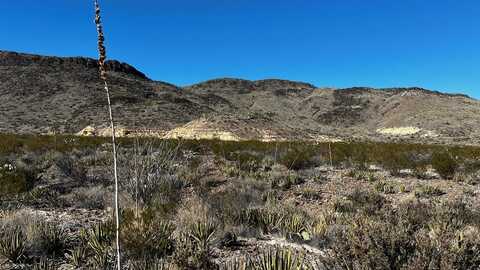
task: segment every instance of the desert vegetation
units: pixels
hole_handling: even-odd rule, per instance
[[[120,220],[119,236],[123,269],[477,269],[480,265],[480,219],[478,189],[480,177],[479,148],[454,146],[368,143],[350,143],[314,144],[298,142],[243,142],[164,140],[149,138],[120,138],[118,142],[118,157]],[[6,269],[112,269],[116,267],[115,254],[114,182],[111,165],[111,145],[108,138],[64,136],[37,136],[2,134],[0,142],[0,181],[2,185],[0,207],[0,264]]]

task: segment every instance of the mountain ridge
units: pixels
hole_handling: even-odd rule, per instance
[[[208,119],[219,125],[208,124],[208,130],[216,130],[217,134],[234,133],[231,138],[252,139],[275,138],[279,140],[314,140],[321,137],[337,138],[343,140],[358,139],[388,141],[404,140],[414,142],[461,143],[479,143],[480,132],[475,129],[480,125],[480,102],[466,95],[443,93],[417,87],[389,88],[354,87],[341,89],[317,87],[309,83],[277,79],[249,80],[230,78],[219,78],[181,87],[165,82],[152,80],[129,64],[113,60],[108,62],[108,80],[111,87],[112,101],[118,124],[127,130],[147,128],[158,130],[162,135],[172,130],[188,130],[189,124],[198,130],[198,119]],[[106,102],[98,75],[96,59],[81,57],[53,57],[0,51],[0,112],[5,116],[0,121],[0,132],[21,133],[46,133],[53,132],[76,133],[88,126],[104,127],[106,122],[104,108]],[[221,123],[234,123],[236,130],[228,130],[230,125]],[[220,119],[231,119],[226,122]]]

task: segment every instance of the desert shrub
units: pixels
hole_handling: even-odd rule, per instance
[[[300,184],[304,182],[304,181],[297,172],[283,169],[279,166],[274,166],[270,172],[269,171],[268,177],[272,188],[279,188],[285,190],[289,190],[292,186]]]
[[[441,189],[438,187],[430,185],[420,185],[415,188],[415,196],[421,198],[427,198],[435,196],[440,196],[445,194],[445,192]]]
[[[280,155],[278,162],[283,165],[290,169],[297,170],[304,169],[310,167],[313,163],[314,152],[312,148],[307,145],[293,144],[289,149]]]
[[[384,205],[385,201],[384,197],[377,193],[373,191],[355,189],[354,191],[348,194],[346,199],[351,202],[351,204],[355,210],[353,211],[360,211],[370,215],[380,210]]]
[[[64,175],[73,179],[80,181],[87,181],[87,168],[78,160],[74,156],[70,154],[65,154],[58,152],[52,154],[51,158],[53,162],[61,171]]]
[[[331,245],[334,260],[341,268],[350,269],[399,269],[408,259],[415,250],[414,242],[411,240],[412,236],[408,226],[404,226],[396,222],[392,222],[388,224],[377,218],[362,216],[354,216],[347,224],[345,229],[337,232]]]
[[[351,201],[346,199],[336,198],[331,203],[331,207],[335,212],[342,213],[352,213],[357,210],[356,209],[354,205]]]
[[[367,171],[366,169],[354,168],[347,172],[347,176],[350,177],[354,178],[355,180],[362,181],[375,182],[377,179],[374,173],[372,172]]]
[[[80,187],[73,190],[65,199],[67,202],[67,204],[78,208],[93,209],[103,209],[105,206],[105,198],[107,191],[103,186],[94,186],[92,187]]]
[[[446,224],[451,228],[455,230],[458,230],[465,226],[469,225],[476,226],[480,225],[480,213],[477,209],[469,207],[465,202],[457,200],[447,201],[438,205],[432,213],[432,221],[437,223]]]
[[[40,254],[54,257],[59,255],[63,255],[65,251],[67,244],[67,235],[65,231],[57,224],[49,222],[44,222],[39,221],[31,223],[29,230],[29,240],[31,243],[30,251]]]
[[[257,154],[251,153],[252,152],[240,151],[242,152],[237,152],[229,154],[229,160],[234,161],[239,169],[243,171],[249,172],[253,172],[258,170],[262,162],[262,156]]]
[[[480,244],[478,236],[479,214],[477,210],[469,207],[465,203],[456,201],[439,204],[429,203],[414,200],[401,203],[397,208],[387,204],[373,215],[358,212],[354,215],[347,215],[337,220],[329,227],[334,230],[327,234],[328,244],[332,251],[333,257],[326,259],[334,269],[338,268],[345,269],[475,269],[479,264]]]
[[[320,192],[312,188],[306,187],[302,189],[296,194],[308,200],[313,200],[311,201],[319,200],[321,197]]]
[[[323,210],[320,214],[315,216],[313,221],[312,224],[312,238],[314,238],[318,240],[324,240],[327,238],[327,234],[330,226],[331,226],[337,223],[337,218],[333,209],[328,209]]]
[[[169,216],[174,213],[178,206],[180,199],[180,193],[181,189],[185,187],[186,183],[182,180],[175,176],[171,176],[173,177],[166,178],[161,182],[157,184],[157,189],[149,203],[149,207],[155,209],[155,211],[164,216]]]
[[[123,214],[124,218],[120,236],[122,244],[129,256],[135,258],[139,258],[143,257],[148,258],[155,258],[170,254],[173,248],[173,243],[172,234],[175,228],[171,223],[158,219],[150,209],[144,209],[137,214],[132,210],[125,210]]]
[[[478,240],[480,236],[479,230],[473,227],[463,229],[456,231],[452,231],[445,228],[438,227],[436,228],[422,230],[416,235],[415,239],[417,246],[415,253],[410,260],[404,269],[477,269],[480,265],[480,244]]]
[[[17,263],[20,262],[26,258],[27,240],[26,234],[23,229],[19,226],[9,225],[11,226],[2,226],[0,233],[0,255],[1,255],[13,263]]]
[[[166,191],[163,195],[169,194],[172,186],[180,183],[177,178],[177,172],[179,168],[177,163],[179,147],[173,145],[168,141],[158,141],[153,140],[138,145],[132,152],[127,150],[119,152],[119,167],[121,178],[121,186],[135,201],[144,206],[149,206],[152,201],[156,196],[158,192]]]
[[[423,163],[421,164],[417,164],[412,170],[413,176],[414,176],[419,179],[429,179],[428,172],[427,164],[423,164]]]
[[[374,187],[376,191],[381,193],[388,194],[394,194],[398,192],[401,192],[401,186],[398,184],[394,182],[390,181],[378,181],[380,182],[375,183]]]
[[[37,180],[37,172],[33,170],[28,170],[23,168],[19,168],[11,164],[7,164],[0,167],[0,185],[2,188],[0,191],[0,195],[16,194],[28,191],[32,188],[34,184]]]
[[[242,212],[250,206],[253,205],[259,205],[263,203],[262,196],[267,191],[266,184],[262,182],[246,179],[244,180],[233,180],[228,188],[225,189],[218,192],[213,193],[204,199],[204,203],[209,205],[213,215],[225,224],[237,224],[241,217]]]
[[[242,173],[242,171],[234,164],[222,164],[220,168],[224,176],[225,175],[227,177],[239,177]]]
[[[366,170],[368,169],[368,165],[371,161],[371,159],[368,154],[368,147],[365,145],[356,145],[358,146],[352,148],[345,158],[347,158],[346,160],[349,164],[357,169],[362,170]]]
[[[407,154],[403,152],[393,152],[393,151],[388,153],[388,154],[384,156],[385,158],[382,163],[384,169],[388,170],[392,175],[396,176],[400,175],[400,171],[404,169],[409,169],[413,167],[414,167],[413,163],[409,158]]]
[[[444,178],[449,179],[453,178],[454,175],[459,166],[459,165],[456,159],[450,153],[446,151],[441,151],[443,152],[434,152],[432,156],[432,166],[440,176]]]

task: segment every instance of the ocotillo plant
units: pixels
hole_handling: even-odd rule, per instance
[[[117,268],[119,270],[121,269],[120,258],[119,231],[119,215],[118,192],[118,186],[117,163],[117,157],[115,137],[115,126],[112,111],[109,89],[106,76],[105,62],[106,58],[106,49],[104,45],[104,38],[103,29],[101,21],[100,10],[98,0],[94,0],[95,8],[95,22],[98,35],[99,69],[100,77],[104,84],[104,88],[106,92],[110,125],[112,134],[113,159],[113,163],[115,187],[115,202],[114,202],[116,226],[116,246]]]

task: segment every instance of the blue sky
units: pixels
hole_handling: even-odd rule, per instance
[[[184,85],[219,77],[238,77],[248,79],[279,78],[310,82],[318,86],[342,87],[357,86],[389,87],[394,86],[418,86],[436,90],[465,93],[480,99],[480,1],[472,0],[255,0],[102,0],[108,57],[130,63],[153,79]],[[0,49],[60,56],[96,56],[96,34],[92,19],[92,0],[16,0],[2,2]]]

